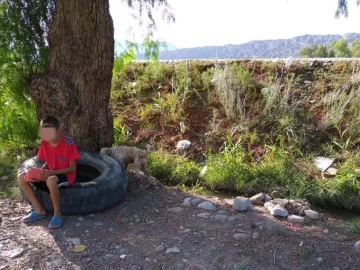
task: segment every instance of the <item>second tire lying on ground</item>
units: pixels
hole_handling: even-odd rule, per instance
[[[127,174],[125,168],[121,165],[113,158],[95,153],[80,152],[81,156],[77,163],[77,175],[75,183],[69,187],[60,187],[61,210],[63,215],[80,215],[94,213],[103,211],[114,206],[123,200],[125,196],[127,188]],[[49,191],[35,183],[33,186],[36,196],[47,212],[52,213],[53,209]],[[41,167],[43,163],[36,158],[38,157],[34,157],[20,164],[18,173],[26,172],[27,169],[34,167]],[[20,190],[23,198],[29,203],[29,201],[24,194],[22,190]]]

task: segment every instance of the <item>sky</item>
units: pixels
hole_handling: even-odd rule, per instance
[[[154,11],[154,16],[158,25],[156,33],[156,38],[174,45],[179,48],[184,48],[208,46],[217,46],[231,44],[239,44],[255,40],[291,38],[297,36],[307,34],[342,34],[354,32],[360,33],[360,6],[356,7],[356,0],[349,0],[349,18],[334,19],[338,0],[206,0],[168,0],[177,21],[169,24],[162,20],[160,11]],[[120,0],[110,0],[110,11],[113,18],[115,31],[115,40],[128,40],[141,41],[143,37],[144,27],[140,27],[138,22],[130,15],[137,13]]]

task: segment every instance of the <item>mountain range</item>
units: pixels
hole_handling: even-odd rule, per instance
[[[343,35],[303,35],[288,39],[266,40],[252,41],[247,43],[236,45],[212,46],[191,48],[160,51],[159,60],[170,60],[193,59],[232,59],[247,58],[251,59],[256,58],[276,58],[299,57],[299,52],[301,48],[312,45],[321,44],[331,45],[331,43],[342,38],[347,38],[349,43],[350,43],[360,38],[360,33],[350,33]],[[139,60],[143,59],[143,55],[139,54],[138,57]]]

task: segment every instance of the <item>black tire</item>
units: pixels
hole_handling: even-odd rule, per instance
[[[89,214],[99,212],[115,206],[124,199],[127,189],[127,174],[125,168],[114,159],[107,156],[95,153],[80,152],[81,156],[77,163],[77,175],[76,180],[72,186],[60,188],[61,210],[63,215],[78,215]],[[44,185],[32,184],[36,196],[44,207],[47,212],[53,213],[53,207],[48,189]],[[20,165],[17,173],[24,173],[28,169],[34,167],[40,167],[44,164],[36,158],[38,157],[33,157]],[[21,196],[29,203],[30,203],[21,188],[20,187]]]

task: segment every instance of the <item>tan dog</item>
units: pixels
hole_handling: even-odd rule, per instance
[[[121,163],[124,164],[125,168],[127,169],[128,164],[134,164],[135,172],[137,177],[141,176],[140,175],[140,171],[141,169],[148,178],[149,175],[147,171],[147,156],[150,150],[151,147],[148,143],[146,146],[146,151],[143,150],[136,147],[120,146],[113,147],[109,148],[102,148],[100,152],[100,154],[106,155],[111,157],[117,160]]]

